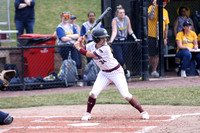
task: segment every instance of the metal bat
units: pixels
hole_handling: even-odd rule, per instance
[[[97,25],[103,18],[111,9],[111,7],[108,7],[102,14],[95,22],[94,25],[88,30],[91,31],[94,27],[98,26]],[[86,35],[88,32],[85,34]]]

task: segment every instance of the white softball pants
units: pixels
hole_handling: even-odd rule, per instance
[[[112,82],[116,85],[121,95],[125,98],[132,98],[132,94],[129,93],[131,92],[129,92],[127,83],[124,73],[123,68],[120,66],[118,69],[111,72],[105,72],[101,71],[99,72],[95,82],[92,89],[90,93],[90,95],[93,94],[96,99],[97,97],[104,88],[105,88]]]

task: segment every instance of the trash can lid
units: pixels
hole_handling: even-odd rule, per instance
[[[54,35],[52,34],[22,34],[24,35],[20,35],[19,38],[37,38],[50,37],[54,37]]]

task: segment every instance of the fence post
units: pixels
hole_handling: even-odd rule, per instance
[[[158,39],[160,40],[158,40],[159,46],[159,64],[160,72],[159,70],[160,74],[160,77],[164,77],[164,59],[163,44],[164,46],[163,41],[163,0],[159,0],[158,7],[158,18],[159,26],[159,30],[156,31],[160,31],[159,32],[158,36],[159,35]]]
[[[21,47],[21,61],[22,75],[22,81],[21,79],[22,83],[22,90],[25,91],[26,86],[25,88],[24,77],[24,49],[22,45]]]
[[[147,15],[148,17],[147,12],[147,7],[146,0],[141,0],[141,13],[142,27],[143,27],[141,31],[142,43],[142,80],[145,81],[149,80],[149,75],[148,62],[149,64],[148,59],[148,47],[147,40],[148,34],[148,30]]]

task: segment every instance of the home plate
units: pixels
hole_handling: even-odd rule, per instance
[[[76,124],[69,124],[67,125],[74,126],[95,126],[100,124],[98,123],[78,123]]]

